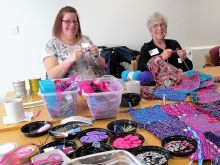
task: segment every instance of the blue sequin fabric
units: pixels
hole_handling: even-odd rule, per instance
[[[162,110],[160,105],[156,105],[152,107],[147,107],[139,109],[133,109],[133,108],[129,110],[129,112],[132,117],[137,123],[142,124],[149,124],[157,121],[161,121],[166,120],[171,118],[171,116],[167,114]]]
[[[172,90],[174,89],[164,88],[161,88],[157,89],[154,93],[154,95],[158,98],[163,99],[163,98],[165,94],[165,100],[176,101],[184,101],[186,97],[186,95],[187,94],[176,91]]]

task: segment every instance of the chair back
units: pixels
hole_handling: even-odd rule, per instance
[[[219,61],[220,62],[219,56],[220,50],[219,52],[220,46],[216,46],[212,48],[209,50],[210,60],[210,62],[216,66],[219,66],[220,65]]]

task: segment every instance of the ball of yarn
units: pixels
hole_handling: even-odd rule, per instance
[[[126,70],[122,72],[121,77],[124,82],[128,81],[128,76],[131,71],[130,70]],[[130,79],[134,80],[138,80],[138,78],[141,73],[142,72],[138,70],[134,72],[133,73],[132,78]]]
[[[141,73],[142,72],[138,70],[136,71],[135,71],[132,77],[132,80],[138,80],[138,78]]]
[[[144,86],[149,85],[154,81],[154,77],[151,72],[147,71],[143,71],[145,72],[141,72],[138,77],[138,81],[139,80],[141,85]]]
[[[129,75],[130,70],[126,70],[121,73],[121,77],[124,82],[127,81],[128,73]]]

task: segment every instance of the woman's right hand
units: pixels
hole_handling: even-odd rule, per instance
[[[165,49],[162,53],[161,55],[163,59],[163,60],[167,60],[172,54],[172,49]]]
[[[71,53],[67,59],[72,62],[75,62],[79,60],[84,54],[82,49],[76,49],[72,54]]]

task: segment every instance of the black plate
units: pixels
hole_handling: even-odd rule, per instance
[[[135,133],[120,133],[122,134],[117,134],[113,135],[110,139],[110,143],[113,147],[115,149],[120,149],[125,150],[130,152],[133,151],[133,150],[138,148],[142,146],[145,140],[143,136],[139,134]],[[140,139],[142,141],[140,145],[136,147],[132,148],[121,148],[113,146],[113,142],[117,139],[119,138],[123,138],[128,135],[134,135],[139,137],[139,141]]]
[[[88,131],[89,132],[96,131],[106,132],[106,134],[108,137],[98,142],[105,143],[106,143],[111,135],[112,135],[107,129],[101,128],[90,128],[85,130],[84,130],[78,133],[77,136],[78,140],[84,145],[85,144],[93,143],[95,141],[91,142],[83,142],[79,139],[82,138],[80,137],[87,136]]]
[[[100,147],[94,147],[94,145],[92,144],[87,144],[78,148],[75,152],[75,157],[79,157],[88,155],[102,152],[113,150],[113,148],[111,146],[104,143],[99,143],[100,145]]]
[[[47,124],[49,124],[51,127],[52,129],[52,125],[53,126],[51,122],[45,121],[34,121],[36,122],[32,122],[25,125],[21,127],[21,132],[28,137],[38,137],[44,135],[48,133],[49,129],[41,132],[37,132],[37,130]]]
[[[174,136],[170,136],[166,137],[161,141],[161,145],[170,152],[171,155],[176,156],[188,156],[195,152],[197,148],[197,143],[195,139],[185,136],[180,135],[176,135]],[[171,147],[167,146],[167,145],[172,143],[172,142],[176,144],[180,144],[181,145],[183,141],[183,143],[187,142],[188,143],[187,148],[183,149],[176,148],[178,149],[176,150],[172,150],[173,148],[171,144]]]
[[[149,154],[156,153],[157,153],[159,157],[160,156],[161,156],[161,159],[156,158],[156,162],[154,159],[155,164],[159,164],[159,162],[162,158],[163,157],[165,157],[167,161],[164,162],[163,165],[168,164],[168,161],[170,157],[169,151],[168,151],[161,147],[155,146],[143,146],[139,148],[132,151],[132,154],[136,156],[137,159],[141,162],[142,162],[142,164],[146,164],[147,163],[141,161],[144,161],[141,159],[145,158],[146,160],[146,158],[150,159],[150,161],[153,161],[153,157]],[[142,156],[140,157],[137,155],[141,154]],[[151,162],[152,165],[154,164]],[[146,155],[146,156],[144,155],[145,153]]]
[[[135,106],[139,105],[140,101],[141,101],[141,97],[140,94],[134,93],[124,93],[123,95],[122,93],[121,106],[123,107],[127,107],[130,105],[128,104],[130,101],[131,105],[131,106]]]
[[[77,133],[80,132],[80,126],[76,124],[69,122],[68,123],[60,125],[54,127],[49,130],[49,135],[52,136],[53,139],[56,140],[63,140],[64,138],[55,136],[55,133],[53,133],[57,131],[62,132],[67,132],[71,130],[75,130],[78,131],[74,134],[75,133],[68,133],[68,137],[65,138],[66,140],[70,140],[76,137]]]
[[[64,145],[64,141],[62,140],[60,141],[54,141],[44,145],[41,147],[40,148],[40,152],[43,153],[44,151],[44,149],[57,146],[62,146]],[[71,141],[66,141],[65,139],[65,147],[72,147],[74,151],[74,152],[70,153],[71,154],[67,154],[68,157],[73,158],[74,154],[75,150],[77,149],[77,146],[75,142]],[[59,147],[58,149],[60,149]]]
[[[110,131],[111,131],[112,134],[118,134],[126,132],[132,133],[136,133],[136,129],[138,128],[138,124],[135,121],[123,119],[124,120],[116,120],[111,122],[107,125],[107,129]],[[127,128],[131,127],[134,129],[130,130]],[[126,128],[128,129],[126,131],[125,127]]]

